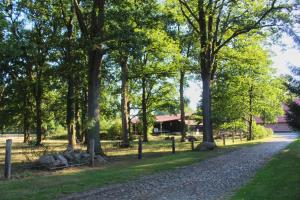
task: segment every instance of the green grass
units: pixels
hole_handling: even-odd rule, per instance
[[[166,155],[159,157],[144,159],[144,160],[127,163],[114,164],[103,169],[88,170],[76,173],[61,174],[53,176],[48,176],[32,177],[18,180],[4,181],[0,182],[0,189],[1,199],[38,199],[54,199],[66,194],[87,190],[111,183],[121,182],[127,180],[131,180],[142,175],[146,175],[166,170],[171,170],[197,162],[206,158],[218,155],[224,153],[224,150],[215,150],[217,151],[205,152],[183,152],[172,155]]]
[[[267,139],[238,143],[238,141],[233,145],[228,142],[228,146],[221,146],[214,151],[204,152],[193,152],[185,150],[190,148],[190,144],[180,144],[179,142],[177,148],[181,151],[177,151],[175,155],[170,154],[170,145],[165,142],[150,143],[144,146],[146,151],[148,145],[149,151],[143,152],[143,160],[138,161],[136,158],[136,150],[125,149],[124,152],[117,151],[111,155],[112,163],[108,165],[93,168],[85,167],[64,170],[56,172],[38,172],[28,171],[18,179],[17,177],[10,181],[0,181],[0,200],[9,199],[55,199],[64,195],[76,192],[80,192],[99,187],[104,185],[126,181],[135,179],[141,176],[152,174],[157,172],[173,170],[179,167],[186,166],[214,156],[220,155],[237,148],[254,145],[260,143],[266,142],[270,139]],[[155,151],[153,150],[153,146],[155,146]],[[126,156],[122,154],[126,152]],[[16,173],[14,170],[13,175]]]
[[[286,149],[276,156],[261,170],[257,174],[250,183],[245,186],[238,191],[231,200],[300,200],[300,138],[298,140],[289,145]]]

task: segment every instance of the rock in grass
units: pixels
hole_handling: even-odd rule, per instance
[[[67,159],[62,155],[60,154],[58,155],[57,156],[57,160],[61,162],[60,163],[67,167],[68,166],[69,166]]]
[[[202,142],[196,149],[201,151],[205,151],[212,150],[216,147],[216,144],[213,142]]]
[[[37,162],[38,164],[43,166],[46,167],[50,167],[55,166],[55,159],[53,155],[44,155],[40,157]]]

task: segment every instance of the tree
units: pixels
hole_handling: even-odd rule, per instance
[[[100,82],[99,77],[100,77],[102,58],[105,53],[105,49],[103,47],[103,43],[105,40],[104,30],[105,14],[105,0],[99,0],[87,1],[81,2],[82,6],[86,6],[86,10],[82,10],[77,0],[73,0],[73,4],[79,26],[82,34],[82,38],[85,42],[87,51],[88,59],[88,115],[88,135],[87,133],[88,148],[89,150],[89,141],[94,140],[95,144],[94,153],[103,154],[100,141],[100,135],[99,112],[99,104]],[[92,8],[89,11],[88,8]]]
[[[300,128],[300,103],[298,99],[294,100],[293,98],[288,104],[289,110],[287,113],[287,120],[290,126],[294,128],[299,130]],[[294,77],[289,77],[287,84],[287,87],[289,91],[297,96],[297,99],[300,95],[300,82],[298,78],[300,75],[300,68],[298,67],[292,67],[292,71],[294,75]]]
[[[136,103],[137,107],[141,108],[140,111],[143,127],[143,141],[148,143],[148,125],[149,117],[154,109],[163,110],[167,110],[173,107],[174,99],[176,96],[173,92],[177,90],[173,86],[171,79],[176,75],[178,59],[180,57],[180,53],[177,42],[170,37],[158,26],[156,29],[140,30],[145,32],[148,39],[148,42],[143,45],[140,58],[135,60],[132,64],[136,67],[132,69],[133,79],[140,85],[141,91],[140,97],[142,98],[137,101],[141,103]]]
[[[270,67],[269,54],[260,46],[261,40],[260,36],[255,37],[246,35],[233,43],[232,47],[226,47],[220,54],[220,60],[218,65],[222,67],[218,69],[216,73],[216,77],[212,87],[212,104],[214,124],[215,127],[219,127],[226,124],[227,128],[231,123],[233,127],[244,122],[247,122],[248,128],[248,140],[253,140],[253,131],[254,117],[259,117],[265,122],[274,122],[278,116],[283,114],[282,106],[284,89],[282,80],[273,76],[274,70]]]
[[[155,18],[158,12],[156,11],[157,5],[156,1],[141,1],[125,0],[123,1],[117,1],[115,6],[110,8],[108,16],[111,20],[109,22],[109,26],[112,31],[110,36],[114,39],[109,43],[110,51],[110,58],[114,60],[121,68],[120,77],[121,75],[121,107],[122,129],[122,147],[129,147],[129,142],[130,112],[130,96],[129,91],[131,67],[135,67],[129,62],[131,62],[139,57],[143,47],[143,43],[147,42],[145,33],[138,29],[148,29],[156,24],[154,17]],[[122,16],[118,14],[122,12]]]
[[[265,0],[257,1],[255,4],[251,1],[240,1],[224,0],[220,1],[206,0],[191,1],[179,0],[180,6],[182,13],[196,34],[200,44],[199,57],[199,66],[202,80],[203,90],[202,96],[203,124],[204,127],[203,140],[201,147],[203,149],[211,149],[215,147],[213,135],[211,116],[211,80],[213,80],[218,67],[217,62],[219,51],[240,35],[259,30],[264,27],[274,26],[278,24],[279,22],[278,18],[281,11],[288,7],[275,0]]]

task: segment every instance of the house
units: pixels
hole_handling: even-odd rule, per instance
[[[262,119],[258,117],[255,118],[257,124],[259,124],[266,127],[266,128],[270,128],[275,132],[290,132],[294,131],[294,129],[288,125],[288,123],[286,117],[286,113],[289,112],[289,108],[286,104],[282,104],[284,112],[284,115],[282,116],[277,117],[276,122],[272,123],[264,123]],[[300,98],[298,99],[296,99],[295,102],[300,105]]]
[[[177,114],[173,115],[159,115],[155,116],[153,131],[154,134],[167,133],[179,133],[181,130],[181,116],[180,114]],[[191,115],[186,115],[185,123],[186,125],[187,131],[193,131],[197,132],[202,131],[203,127],[202,123],[197,122],[196,120],[192,119]],[[140,122],[140,118],[136,117],[130,120],[133,126],[133,130],[136,132],[137,127]]]
[[[155,120],[153,133],[159,134],[160,133],[173,133],[180,132],[181,130],[181,115],[179,114],[175,114],[177,115],[159,115],[155,116]],[[201,131],[202,129],[202,124],[193,119],[191,119],[191,115],[186,115],[185,118],[185,123],[188,131]]]

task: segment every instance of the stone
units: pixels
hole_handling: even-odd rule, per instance
[[[55,165],[55,159],[53,155],[44,155],[42,156],[38,159],[37,163],[44,166],[50,167]]]
[[[81,153],[81,158],[85,159],[83,158],[89,158],[90,156],[90,154],[86,153]]]
[[[90,160],[90,154],[86,153],[81,153],[81,162],[88,163]]]
[[[64,152],[63,156],[69,161],[72,161],[73,159],[73,155],[72,154],[74,153],[70,152]]]
[[[67,160],[63,155],[59,154],[58,156],[57,154],[57,160],[59,160],[64,166],[68,166],[69,165]]]
[[[199,149],[200,151],[204,151],[213,150],[216,146],[217,145],[213,142],[203,142],[196,148]]]
[[[80,163],[81,161],[81,153],[73,153],[72,156],[73,159],[71,160],[75,163]]]

